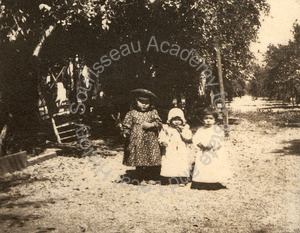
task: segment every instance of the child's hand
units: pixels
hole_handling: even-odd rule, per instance
[[[145,122],[142,124],[142,129],[148,129],[154,127],[153,123]]]
[[[167,146],[168,148],[168,144],[166,142],[162,142],[161,145],[161,146],[166,148]]]
[[[177,130],[181,133],[184,128],[184,126],[182,125],[178,125],[177,128]]]

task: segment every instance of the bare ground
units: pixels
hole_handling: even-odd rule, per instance
[[[100,172],[95,176],[97,168],[85,158],[65,157],[61,156],[30,167],[22,171],[1,178],[0,204],[1,208],[1,232],[180,232],[240,232],[271,233],[300,232],[300,179],[299,168],[300,162],[299,135],[299,128],[279,128],[271,125],[267,122],[260,122],[252,124],[245,120],[241,120],[240,124],[231,126],[230,135],[223,145],[230,151],[231,165],[234,175],[226,189],[214,191],[200,190],[190,190],[190,183],[186,187],[164,186],[156,185],[143,187],[135,185],[114,182],[119,175],[125,174],[127,170],[134,169],[122,166],[122,148],[117,146],[110,148],[111,141],[95,141],[99,151],[106,151],[107,156],[101,160],[105,162],[103,170],[107,171],[112,170],[105,181],[105,175]]]

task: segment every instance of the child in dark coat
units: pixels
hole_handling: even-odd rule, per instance
[[[128,143],[126,146],[124,155],[123,164],[127,166],[135,166],[138,173],[141,177],[140,178],[145,180],[150,179],[149,174],[153,169],[159,172],[159,167],[161,164],[161,158],[160,147],[158,141],[158,132],[162,125],[162,121],[158,114],[157,110],[154,107],[153,103],[157,97],[151,91],[144,89],[136,89],[130,92],[134,100],[133,110],[132,110],[127,113],[123,122],[123,132],[122,134],[124,138],[128,139]]]

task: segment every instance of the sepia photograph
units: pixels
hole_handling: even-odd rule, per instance
[[[7,233],[191,233],[300,233],[300,0],[58,0],[0,0],[0,232]]]

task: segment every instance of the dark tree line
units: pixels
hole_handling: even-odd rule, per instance
[[[226,0],[179,1],[115,0],[49,0],[32,2],[24,0],[13,1],[9,0],[2,0],[0,12],[1,44],[0,56],[1,60],[1,87],[0,91],[1,117],[1,128],[11,120],[10,115],[13,115],[13,124],[17,131],[24,132],[21,137],[27,138],[28,131],[32,138],[37,135],[36,122],[40,120],[38,116],[38,90],[50,67],[62,67],[69,58],[74,58],[77,53],[90,68],[102,56],[108,53],[112,48],[118,48],[123,44],[139,41],[145,47],[152,35],[159,41],[167,41],[171,44],[177,44],[183,49],[193,50],[193,54],[199,56],[210,68],[217,77],[215,49],[216,42],[221,49],[225,87],[229,98],[241,94],[252,57],[249,47],[250,42],[254,40],[260,24],[259,17],[262,12],[268,11],[268,6],[264,0]],[[200,97],[198,89],[201,82],[201,74],[177,57],[155,52],[147,52],[144,47],[141,52],[129,56],[111,64],[97,79],[96,92],[104,91],[105,95],[112,100],[117,110],[125,111],[124,101],[128,94],[129,90],[137,86],[143,86],[153,90],[163,99],[162,107],[167,107],[174,96],[185,96],[187,108],[192,112],[196,108],[194,104],[198,102],[198,106],[209,103],[209,95]],[[210,90],[206,88],[206,95]],[[215,86],[215,92],[219,88]]]
[[[251,80],[250,91],[253,95],[258,96],[268,97],[274,99],[286,101],[290,101],[294,104],[300,104],[300,24],[295,23],[293,27],[293,31],[294,37],[287,45],[277,45],[279,46],[270,45],[266,54],[265,59],[266,65],[263,67],[255,66],[255,78]]]

